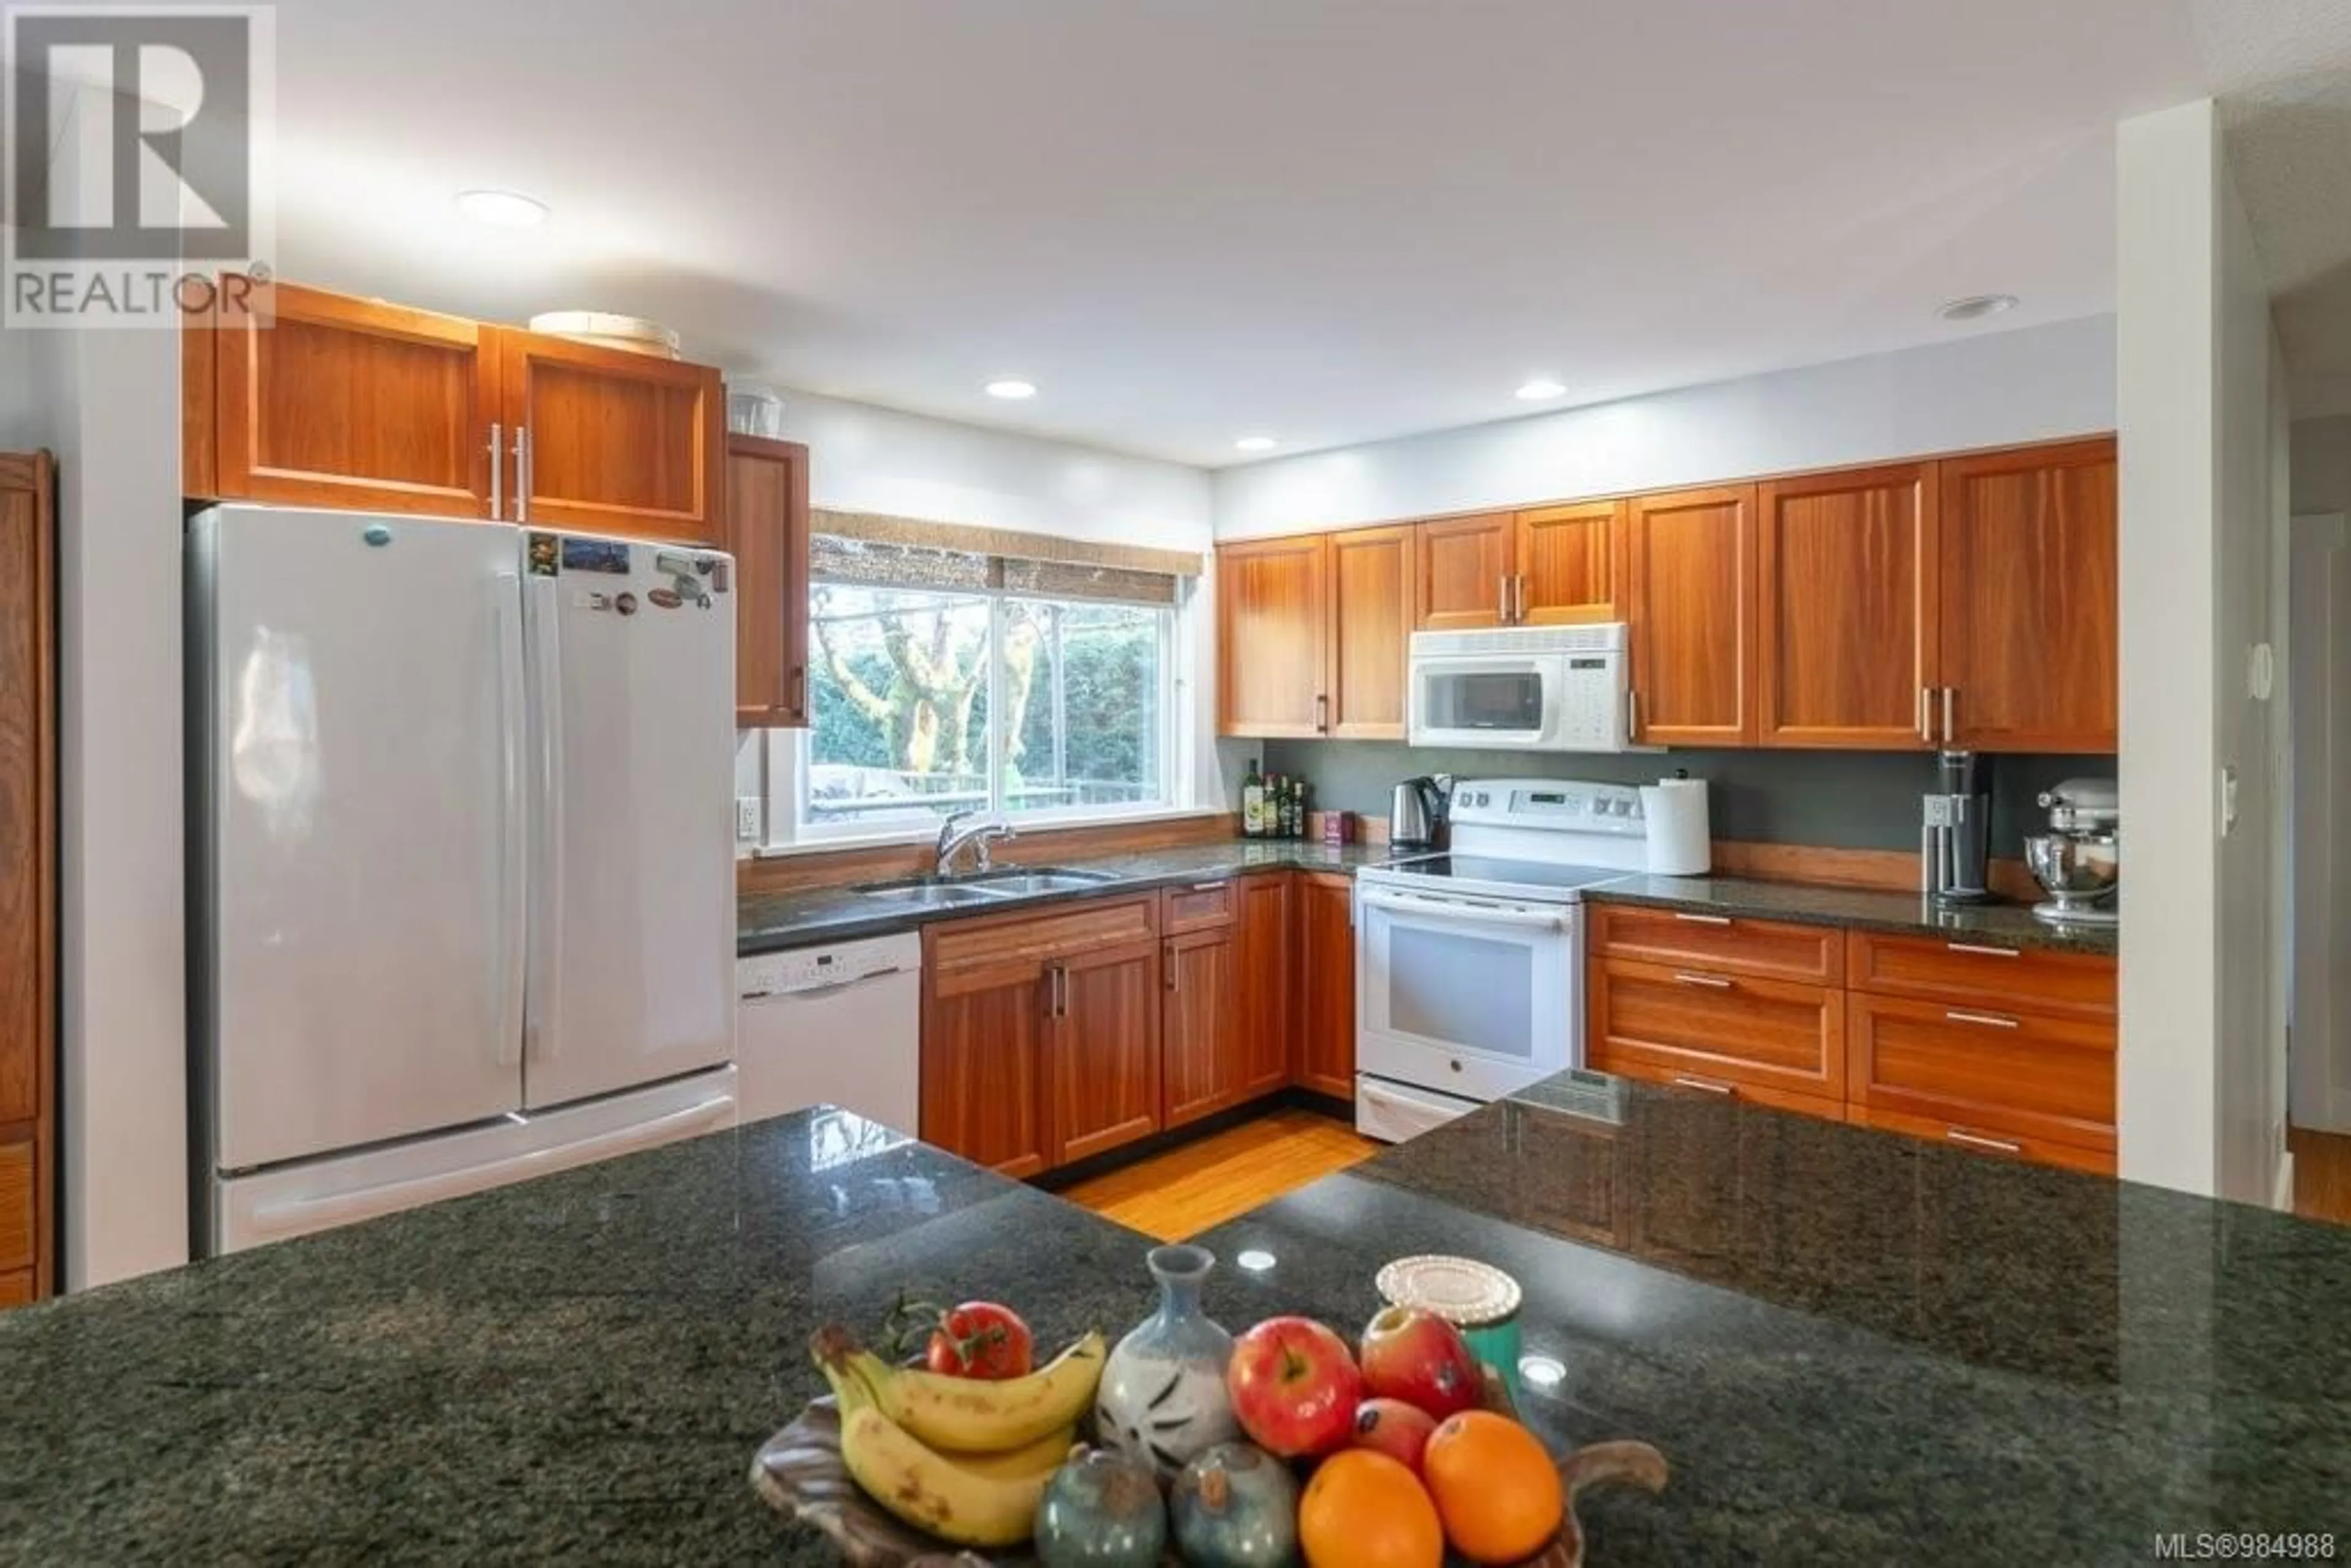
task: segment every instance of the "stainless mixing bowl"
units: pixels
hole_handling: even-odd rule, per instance
[[[2044,832],[2024,838],[2025,861],[2039,884],[2061,905],[2086,905],[2112,893],[2119,883],[2119,851],[2116,834],[2089,836]]]

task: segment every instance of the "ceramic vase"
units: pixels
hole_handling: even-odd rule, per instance
[[[1240,1436],[1226,1388],[1226,1370],[1233,1350],[1232,1336],[1206,1315],[1200,1305],[1201,1290],[1215,1263],[1214,1254],[1193,1245],[1155,1247],[1146,1260],[1161,1293],[1158,1310],[1120,1340],[1106,1362],[1097,1395],[1096,1425],[1102,1445],[1151,1465],[1164,1483],[1200,1451]]]

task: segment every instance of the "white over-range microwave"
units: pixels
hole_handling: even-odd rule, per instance
[[[1614,752],[1627,749],[1630,742],[1626,627],[1621,622],[1591,625],[1416,632],[1410,639],[1407,739],[1414,745],[1552,752]]]

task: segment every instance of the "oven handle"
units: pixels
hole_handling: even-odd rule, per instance
[[[1366,907],[1386,909],[1405,914],[1450,915],[1484,924],[1556,931],[1566,928],[1566,916],[1560,913],[1438,898],[1383,889],[1366,888],[1360,891],[1361,901]]]

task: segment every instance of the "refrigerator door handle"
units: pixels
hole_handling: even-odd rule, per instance
[[[565,827],[559,628],[560,606],[558,579],[533,577],[530,622],[533,644],[533,697],[538,724],[540,830],[531,924],[538,962],[527,986],[530,1019],[526,1049],[527,1057],[542,1060],[553,1055],[559,1022],[556,1002],[560,994],[564,918],[563,852]]]
[[[732,1095],[721,1094],[693,1106],[628,1127],[475,1166],[319,1197],[263,1206],[254,1212],[250,1226],[255,1241],[319,1230],[572,1167],[674,1141],[686,1132],[713,1123],[732,1113],[736,1103]],[[492,1170],[504,1173],[495,1182],[484,1183],[484,1176]]]
[[[528,867],[530,850],[526,811],[523,748],[526,722],[521,586],[519,572],[499,572],[494,579],[500,700],[499,710],[500,826],[497,977],[500,1026],[495,1060],[503,1066],[520,1062],[525,1019]]]

